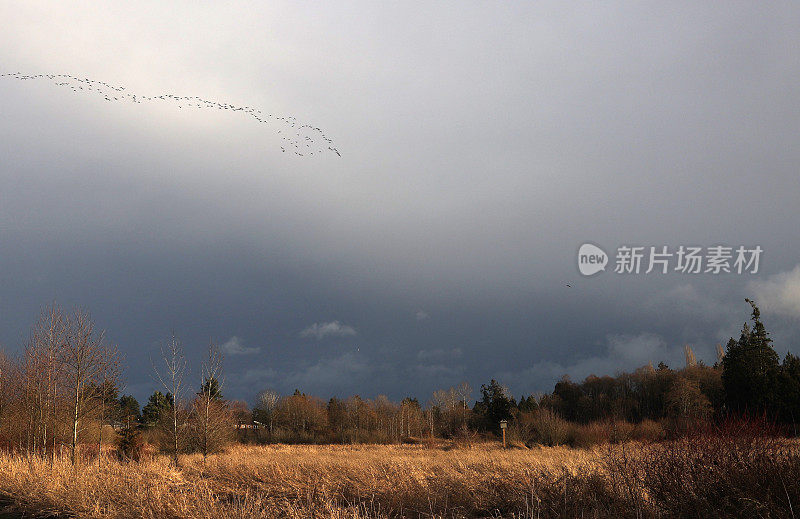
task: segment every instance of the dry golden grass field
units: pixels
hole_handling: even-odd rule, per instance
[[[296,446],[235,446],[222,454],[212,455],[204,465],[201,455],[182,455],[180,469],[172,468],[164,455],[142,462],[121,463],[109,457],[102,460],[81,460],[76,471],[67,458],[50,461],[0,454],[0,497],[16,506],[0,513],[0,519],[45,514],[64,517],[223,518],[279,517],[296,518],[468,517],[571,518],[632,517],[793,517],[800,502],[800,466],[796,442],[689,440],[660,444],[626,444],[585,449],[550,447],[502,449],[496,444],[479,444],[469,448],[428,448],[422,445]]]
[[[165,456],[148,461],[124,464],[106,459],[102,467],[85,461],[75,472],[67,460],[48,461],[0,456],[0,492],[30,510],[90,517],[377,517],[400,516],[454,517],[463,516],[553,516],[541,507],[554,505],[551,486],[557,482],[557,505],[573,508],[571,482],[600,471],[599,454],[586,450],[575,450],[563,447],[503,450],[493,445],[462,449],[431,449],[419,446],[297,446],[235,447],[223,454],[211,456],[205,466],[200,455],[184,456],[181,469],[171,468]]]

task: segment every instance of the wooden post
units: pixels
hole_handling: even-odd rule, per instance
[[[500,426],[502,433],[503,448],[506,449],[506,436],[507,420],[501,420],[500,422]]]

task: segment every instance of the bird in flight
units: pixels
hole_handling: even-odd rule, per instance
[[[261,124],[270,124],[282,127],[277,131],[283,141],[281,152],[290,150],[300,157],[331,152],[341,157],[339,150],[333,145],[333,141],[319,127],[308,124],[299,124],[296,118],[291,116],[278,116],[270,113],[266,114],[255,108],[247,106],[238,106],[196,96],[180,96],[173,94],[163,94],[148,96],[127,92],[125,87],[112,85],[106,82],[64,74],[41,74],[27,75],[20,72],[0,74],[0,78],[9,78],[22,81],[39,80],[48,80],[58,86],[68,88],[75,92],[90,92],[109,102],[130,102],[136,104],[147,102],[176,105],[180,109],[184,108],[226,110],[233,112],[239,112]]]

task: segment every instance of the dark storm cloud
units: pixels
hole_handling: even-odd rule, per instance
[[[167,91],[267,108],[318,125],[334,138],[343,156],[301,159],[279,153],[280,136],[222,113],[188,112],[160,106],[106,104],[50,85],[0,81],[0,340],[15,351],[41,305],[51,300],[86,306],[127,354],[129,387],[143,395],[150,389],[149,356],[173,329],[181,336],[195,366],[210,339],[225,347],[230,396],[249,398],[263,386],[321,394],[418,395],[467,379],[476,386],[494,376],[505,380],[515,393],[547,389],[564,372],[576,377],[634,367],[650,361],[680,362],[683,343],[693,343],[699,357],[713,363],[714,345],[735,334],[748,315],[745,295],[761,298],[781,352],[797,338],[796,293],[800,247],[795,238],[800,100],[796,94],[799,8],[792,4],[753,5],[534,3],[501,6],[472,3],[408,6],[370,3],[217,5],[182,2],[94,6],[90,9],[33,2],[0,4],[0,63],[4,72],[69,73],[121,84],[144,95]],[[585,279],[577,273],[575,251],[587,240],[609,251],[620,245],[761,245],[765,250],[760,273],[752,276],[617,275],[610,271]]]

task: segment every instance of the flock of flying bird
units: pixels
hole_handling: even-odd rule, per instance
[[[283,126],[277,132],[284,142],[281,148],[282,152],[290,150],[299,156],[305,156],[328,152],[341,156],[333,142],[320,128],[305,124],[299,124],[295,117],[287,116],[278,116],[247,106],[240,106],[204,99],[197,96],[179,96],[172,94],[164,94],[152,96],[142,96],[128,92],[124,87],[113,86],[105,82],[63,74],[45,74],[27,75],[17,72],[0,74],[0,78],[5,77],[21,80],[47,79],[58,86],[69,88],[74,92],[84,92],[102,96],[106,102],[119,101],[136,103],[153,102],[177,104],[178,108],[213,109],[240,112],[262,124],[276,123]]]

